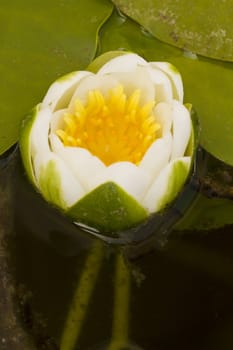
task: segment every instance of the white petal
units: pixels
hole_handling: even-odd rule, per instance
[[[154,109],[153,113],[157,122],[161,125],[161,136],[163,136],[170,132],[171,131],[172,121],[172,105],[169,103],[163,102],[159,102]]]
[[[47,161],[47,159],[52,153],[50,152],[40,153],[36,152],[34,156],[32,162],[37,185],[38,186],[39,179],[41,171],[42,166],[45,164],[45,158]]]
[[[65,114],[67,110],[66,109],[62,109],[52,113],[52,114],[50,122],[50,133],[54,133],[59,129],[60,129],[64,130],[66,125],[65,126],[64,118],[64,114]]]
[[[171,153],[172,139],[171,133],[169,133],[162,138],[156,140],[149,148],[145,154],[141,162],[140,163],[139,168],[143,169],[154,179],[165,166],[167,165],[170,158]]]
[[[89,189],[88,178],[95,176],[99,173],[103,171],[106,167],[102,161],[98,158],[94,156],[87,150],[83,148],[75,147],[70,147],[64,146],[56,135],[52,134],[50,137],[51,146],[54,152],[62,158],[64,162],[74,175],[80,182],[87,192]]]
[[[124,189],[127,193],[133,196],[136,200],[140,201],[144,194],[149,184],[150,178],[143,169],[138,168],[137,166],[129,162],[118,162],[113,164],[106,168],[106,170],[98,174],[97,176],[90,178],[89,182],[91,189],[93,189],[103,183],[110,181],[114,182]]]
[[[43,100],[42,105],[43,108],[48,107],[48,106],[53,110],[59,109],[67,107],[68,104],[74,92],[77,85],[83,78],[87,76],[92,75],[92,73],[85,71],[77,71],[79,72],[74,72],[62,77],[53,83],[50,87],[46,95]]]
[[[49,107],[42,109],[40,107],[35,120],[32,127],[31,132],[31,152],[32,158],[34,157],[37,152],[48,153],[50,152],[50,149],[48,139],[49,129],[50,127],[51,111]]]
[[[149,64],[146,70],[147,70],[155,88],[155,97],[156,103],[163,102],[170,102],[173,98],[173,94],[171,82],[167,75],[163,72],[160,70],[153,67],[152,69]]]
[[[64,209],[66,209],[71,206],[79,200],[85,193],[81,185],[63,161],[63,160],[51,152],[47,154],[37,154],[35,161],[37,165],[37,172],[38,182],[39,188],[47,200]]]
[[[153,67],[159,68],[162,72],[166,73],[170,80],[172,84],[173,90],[173,97],[181,102],[183,102],[183,85],[181,76],[179,72],[176,67],[171,64],[167,62],[150,62],[150,65]]]
[[[137,67],[134,71],[130,72],[118,73],[112,73],[107,76],[114,78],[112,79],[114,79],[118,80],[118,84],[120,84],[124,87],[124,91],[128,97],[129,96],[136,90],[139,89],[141,92],[140,100],[139,105],[143,105],[149,102],[151,102],[155,100],[155,89],[154,84],[153,84],[149,74],[145,68],[141,67]]]
[[[171,160],[175,159],[175,158],[183,156],[185,152],[187,146],[191,135],[191,120],[189,111],[184,107],[184,105],[179,102],[175,100],[174,100],[172,105],[173,125],[173,140],[172,151]]]
[[[119,84],[117,80],[107,76],[98,76],[93,74],[93,75],[87,77],[82,80],[75,91],[73,95],[69,105],[68,110],[72,112],[74,107],[74,103],[77,98],[83,102],[84,104],[87,102],[88,94],[89,91],[97,90],[101,91],[104,96],[106,96],[110,90],[117,86]]]
[[[190,166],[191,161],[191,157],[183,157],[171,162],[161,171],[159,175],[148,189],[146,194],[142,201],[142,205],[151,213],[156,212],[162,209],[174,199],[182,188],[187,178]]]
[[[147,62],[141,57],[135,54],[131,53],[127,54],[125,54],[114,58],[109,61],[104,65],[101,67],[97,74],[104,74],[116,72],[129,72],[134,70],[137,66],[146,64]]]

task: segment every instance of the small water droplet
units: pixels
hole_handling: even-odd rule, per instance
[[[194,60],[197,60],[198,58],[198,56],[196,55],[197,54],[190,51],[186,50],[185,49],[183,53],[184,57]]]
[[[116,11],[119,17],[124,21],[126,21],[127,18],[125,14],[117,7],[116,6]]]
[[[142,26],[140,26],[140,30],[144,36],[151,38],[153,38],[153,36],[147,29]]]
[[[128,49],[123,47],[120,47],[116,50],[123,51],[128,51]]]

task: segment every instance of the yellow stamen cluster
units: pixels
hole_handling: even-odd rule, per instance
[[[121,161],[129,161],[138,165],[148,148],[156,138],[157,133],[160,128],[160,124],[156,122],[152,112],[154,105],[154,101],[140,106],[141,90],[136,90],[129,96],[127,96],[122,85],[118,85],[114,89],[110,90],[106,97],[98,90],[93,90],[89,91],[85,105],[78,99],[75,102],[74,113],[65,113],[64,118],[65,126],[64,130],[57,130],[57,134],[63,142],[64,146],[74,146],[84,148],[88,150],[100,159],[107,165]]]

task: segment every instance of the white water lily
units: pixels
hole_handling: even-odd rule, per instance
[[[105,60],[112,55],[105,54],[90,66],[90,71],[78,71],[62,78],[52,84],[41,104],[35,108],[32,116],[24,121],[20,140],[21,152],[24,164],[30,179],[46,199],[63,210],[76,221],[106,230],[115,230],[127,228],[144,220],[152,213],[162,210],[178,195],[189,174],[193,149],[191,145],[193,134],[190,113],[183,103],[183,88],[181,76],[174,66],[165,62],[148,62],[136,54],[130,53],[118,53],[107,61]]]

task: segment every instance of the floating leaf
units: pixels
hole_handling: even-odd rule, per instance
[[[233,71],[233,63],[216,61],[211,59],[206,59],[192,55],[188,55],[181,50],[166,44],[154,38],[133,22],[125,17],[121,17],[115,13],[102,29],[100,47],[102,52],[119,49],[123,49],[133,51],[143,56],[150,61],[157,61],[166,60],[174,64],[181,73],[184,83],[185,97],[185,101],[192,103],[200,119],[201,127],[200,143],[205,149],[216,157],[229,164],[233,165],[233,102],[232,93]]]
[[[233,1],[204,0],[197,0],[193,2],[188,2],[185,0],[173,1],[175,0],[112,0],[121,11],[139,23],[150,32],[159,39],[180,48],[194,52],[205,56],[229,61],[233,61],[233,38],[232,11]]]
[[[200,142],[203,147],[214,156],[227,163],[233,165],[233,104],[232,93],[233,71],[233,63],[224,63],[203,59],[194,60],[184,57],[180,57],[169,60],[180,70],[183,78],[185,89],[185,100],[192,103],[196,110],[201,122],[201,137]]]
[[[185,215],[183,219],[180,221],[176,227],[176,229],[181,230],[207,230],[221,227],[222,226],[233,223],[233,201],[225,199],[217,198],[208,198],[200,194],[199,196],[193,205]]]
[[[120,50],[133,51],[142,56],[163,61],[169,57],[179,56],[184,54],[181,50],[160,41],[153,37],[150,33],[145,30],[145,28],[141,27],[136,23],[115,11],[114,11],[111,17],[104,25],[101,29],[100,34],[100,41],[99,50],[98,54],[108,51],[115,50]]]
[[[87,0],[74,1],[76,0],[62,1],[48,0],[44,2],[25,0],[21,2],[16,0],[9,1],[3,0],[0,7],[1,39],[1,46],[0,50],[1,58],[0,72],[1,78],[0,92],[1,96],[0,113],[0,154],[17,141],[19,124],[25,113],[40,101],[49,84],[58,77],[68,72],[86,67],[94,57],[96,51],[98,30],[112,12],[112,4],[107,1]]]

